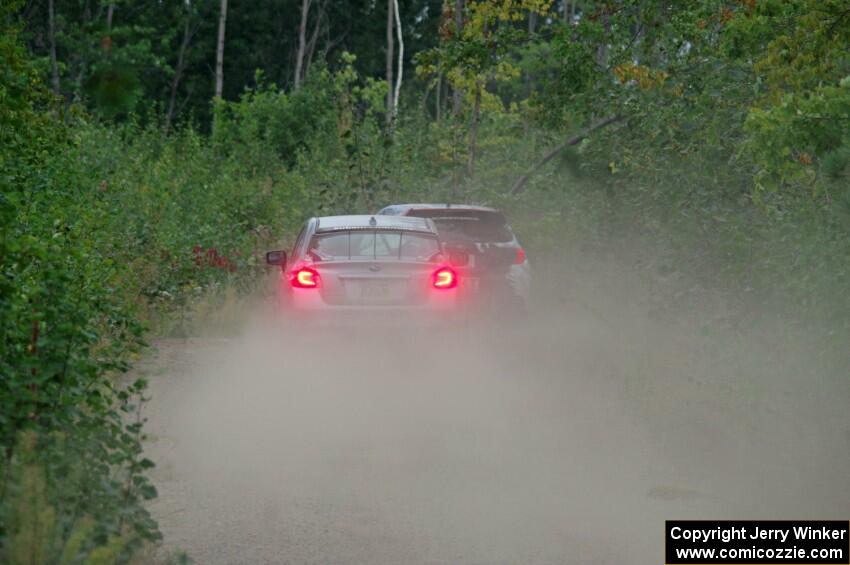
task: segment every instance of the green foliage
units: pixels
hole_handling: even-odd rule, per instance
[[[46,491],[47,489],[44,471],[38,466],[30,464],[15,470],[18,474],[15,483],[17,492],[9,493],[11,497],[9,527],[6,553],[10,563],[21,564],[38,564],[51,562],[57,544],[56,521],[56,510],[48,504]],[[25,455],[32,455],[33,445]],[[27,438],[31,443],[33,438]]]
[[[850,39],[850,15],[845,2],[835,1],[817,2],[801,1],[787,3],[761,2],[751,12],[740,14],[730,22],[732,37],[757,34],[762,43],[756,47],[754,68],[758,78],[766,87],[751,111],[746,123],[749,139],[745,148],[753,157],[759,169],[755,181],[760,190],[804,191],[818,193],[821,173],[833,178],[841,172],[841,156],[850,142],[850,97],[850,59],[846,47]]]
[[[551,4],[551,0],[510,0],[505,2],[471,1],[466,3],[462,17],[464,24],[462,29],[457,29],[453,14],[451,19],[445,18],[441,34],[444,39],[439,46],[418,55],[419,73],[426,76],[438,72],[445,73],[453,83],[468,90],[477,83],[493,79],[504,80],[518,76],[518,71],[507,56],[515,45],[526,40],[526,34],[515,24],[524,20],[528,11],[545,15]]]
[[[153,464],[143,456],[143,422],[138,414],[146,383],[121,384],[120,377],[143,344],[143,319],[175,309],[218,285],[250,280],[258,262],[258,248],[301,210],[281,214],[282,203],[297,200],[271,176],[233,158],[224,160],[211,143],[189,129],[166,139],[155,126],[142,128],[131,123],[116,129],[91,124],[75,110],[60,120],[61,110],[39,82],[36,69],[21,48],[15,27],[5,27],[0,35],[0,54],[5,62],[0,73],[0,134],[2,138],[0,252],[0,439],[4,455],[0,467],[0,561],[46,563],[64,561],[100,563],[125,562],[144,543],[158,540],[157,528],[143,504],[157,494],[145,475]],[[0,23],[11,21],[0,13]]]
[[[149,0],[66,2],[58,0],[54,1],[56,53],[60,93],[69,102],[79,103],[98,117],[122,121],[133,120],[132,113],[148,114],[168,108],[174,87],[174,110],[177,121],[193,121],[206,127],[211,123],[213,89],[212,70],[215,66],[219,2],[156,2]],[[237,100],[246,88],[253,87],[257,69],[273,83],[289,87],[293,81],[299,22],[301,0],[247,0],[228,9],[225,56],[224,100]],[[305,61],[308,76],[328,62],[338,62],[346,51],[357,54],[357,72],[376,80],[383,76],[385,65],[383,43],[387,3],[358,0],[337,0],[312,3],[307,32],[310,48]],[[434,45],[442,0],[402,0],[400,11],[407,49],[405,65],[409,67],[414,53]],[[38,61],[39,74],[50,84],[51,72],[48,2],[30,3],[9,15],[20,19],[28,48]]]
[[[69,3],[55,2],[55,36],[58,65],[59,92],[67,98],[83,101],[92,109],[107,118],[126,117],[136,109],[145,91],[144,80],[150,77],[152,69],[164,69],[166,57],[161,48],[176,33],[175,29],[156,29],[158,18],[165,16],[175,17],[180,12],[171,6],[162,7],[149,2],[134,6],[126,2],[112,3],[113,19],[111,25],[108,19],[109,3]],[[137,11],[136,21],[128,21],[125,14],[131,8]],[[50,64],[46,52],[42,68],[49,68]],[[46,14],[39,22],[48,23]]]
[[[216,110],[216,130],[212,137],[215,155],[226,155],[236,167],[250,167],[259,171],[276,171],[274,177],[290,191],[280,206],[295,207],[301,214],[337,211],[373,206],[377,194],[386,188],[391,140],[384,132],[382,115],[387,86],[385,82],[362,78],[354,69],[355,57],[343,54],[344,66],[334,73],[324,69],[314,72],[300,90],[288,93],[272,85],[262,85],[245,92],[238,102],[221,102]]]
[[[237,102],[216,102],[216,129],[212,138],[222,151],[268,154],[268,149],[273,150],[276,160],[290,166],[296,161],[298,153],[305,150],[317,135],[334,130],[338,113],[332,76],[325,68],[310,75],[306,84],[300,90],[288,93],[272,84],[264,84],[262,74],[258,74],[256,88],[246,91]]]
[[[660,1],[582,2],[576,23],[544,28],[530,44],[518,36],[501,47],[500,55],[548,53],[550,57],[522,63],[537,76],[529,103],[530,115],[540,127],[553,132],[580,127],[605,115],[620,115],[623,121],[595,134],[562,158],[562,168],[541,169],[520,201],[478,187],[486,181],[506,189],[512,181],[489,176],[501,157],[520,163],[535,158],[527,152],[539,135],[511,140],[497,124],[498,113],[490,113],[482,134],[485,150],[475,176],[463,189],[467,199],[505,204],[514,213],[543,219],[529,224],[532,253],[545,253],[563,243],[563,239],[609,242],[622,235],[651,241],[680,273],[725,287],[731,303],[758,303],[785,322],[821,332],[824,357],[841,357],[834,348],[850,328],[850,306],[840,289],[847,284],[850,234],[847,173],[848,75],[846,2],[701,1],[688,3]],[[447,33],[435,52],[451,53],[457,37]],[[515,178],[522,168],[512,167],[507,179]],[[499,87],[500,94],[523,92]]]
[[[14,565],[69,564],[73,563],[100,564],[125,563],[139,543],[139,534],[124,524],[117,524],[119,533],[108,533],[102,515],[96,522],[89,513],[76,517],[64,513],[68,504],[60,499],[75,487],[68,478],[56,474],[67,469],[51,464],[50,458],[57,456],[51,445],[40,445],[36,433],[23,433],[8,473],[11,478],[3,518],[8,530],[3,550],[4,561]],[[64,463],[69,459],[67,454],[62,454],[59,462]],[[95,512],[102,509],[92,506],[86,511]],[[58,501],[61,506],[59,511],[52,501]],[[62,488],[61,492],[50,492],[58,487]]]

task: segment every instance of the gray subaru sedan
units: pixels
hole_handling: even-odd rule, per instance
[[[405,323],[416,322],[447,323],[457,318],[465,288],[458,271],[469,259],[463,252],[446,252],[433,222],[428,218],[358,215],[312,217],[304,225],[289,256],[285,251],[269,251],[266,256],[267,263],[281,267],[281,276],[277,292],[280,305],[287,314],[308,322],[323,323],[358,322],[366,318],[377,318]]]

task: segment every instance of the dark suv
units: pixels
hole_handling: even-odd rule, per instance
[[[404,204],[387,206],[378,214],[429,218],[434,222],[441,238],[448,248],[467,253],[471,258],[465,272],[471,290],[482,303],[525,311],[529,297],[531,282],[529,264],[525,254],[503,213],[495,209],[481,206],[445,204]]]

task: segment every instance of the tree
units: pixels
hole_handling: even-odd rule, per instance
[[[170,86],[170,94],[165,119],[165,130],[169,131],[171,127],[173,119],[178,111],[176,100],[179,86],[187,65],[187,59],[188,53],[193,36],[197,31],[200,23],[192,23],[192,15],[193,3],[188,3],[185,5],[186,9],[182,38],[178,51],[176,64]]]
[[[344,50],[356,54],[357,72],[375,79],[386,79],[386,3],[354,0],[243,0],[237,12],[222,10],[221,2],[135,0],[131,3],[108,0],[70,3],[47,0],[27,2],[10,16],[23,24],[27,45],[34,57],[43,59],[44,83],[63,95],[68,103],[77,102],[100,116],[122,121],[135,111],[151,117],[153,107],[162,107],[163,123],[170,129],[178,115],[188,114],[201,124],[212,124],[210,100],[217,96],[232,100],[247,88],[255,86],[256,71],[261,70],[265,81],[302,87],[313,64],[322,61],[335,68]],[[392,22],[393,45],[392,110],[398,93],[407,83],[412,54],[435,45],[442,0],[407,0],[394,3]],[[219,31],[224,32],[227,64],[219,69]],[[306,4],[305,18],[291,17],[292,12],[300,15]],[[186,30],[187,13],[191,20]]]
[[[455,0],[453,15],[454,17],[454,33],[455,37],[461,37],[463,33],[464,17],[463,13],[464,5],[464,0]],[[454,116],[459,116],[462,108],[462,92],[458,86],[454,84],[453,89],[453,99],[452,111]]]
[[[754,57],[752,68],[764,90],[748,110],[745,125],[747,138],[742,147],[755,159],[758,170],[754,180],[758,196],[780,192],[783,199],[795,199],[802,195],[818,194],[822,180],[839,179],[850,171],[850,66],[847,62],[847,46],[850,42],[850,4],[841,0],[801,0],[793,3],[774,0],[765,0],[731,14],[725,24],[726,54],[739,64],[750,64]]]
[[[401,22],[398,0],[394,0],[393,11],[395,15],[395,20],[398,40],[399,44],[398,63],[397,75],[393,100],[393,117],[394,119],[398,111],[398,104],[403,75],[404,51],[404,47]]]
[[[388,125],[392,122],[393,116],[394,101],[393,90],[393,67],[395,63],[393,55],[394,45],[393,33],[395,24],[394,12],[395,0],[387,0],[386,44],[386,80],[387,86],[386,109],[386,121]]]
[[[49,20],[48,24],[49,46],[51,73],[51,83],[53,91],[57,94],[60,94],[60,83],[56,49],[55,24],[55,15],[54,0],[48,0],[48,16]]]
[[[306,76],[312,64],[316,47],[319,36],[323,28],[323,24],[326,19],[325,0],[320,0],[318,5],[317,14],[314,20],[313,30],[307,43],[307,48],[306,59],[304,65],[302,81]],[[339,38],[336,42],[328,41],[325,54],[339,41]]]
[[[298,35],[298,47],[296,57],[296,63],[294,81],[294,87],[296,90],[300,88],[302,77],[302,69],[305,57],[306,43],[306,31],[311,0],[302,0],[301,5],[301,16]]]
[[[46,59],[46,81],[55,93],[63,95],[67,104],[77,101],[107,118],[121,118],[134,111],[143,99],[146,88],[155,84],[148,78],[167,66],[157,48],[172,38],[170,26],[158,31],[154,22],[166,21],[171,14],[167,9],[155,15],[147,11],[154,4],[152,0],[139,0],[139,10],[131,21],[111,3],[58,3],[50,1],[30,3],[21,17],[30,39],[30,49],[33,55]],[[155,96],[160,96],[164,91],[158,91]]]
[[[564,141],[548,152],[539,160],[525,173],[519,177],[510,190],[510,194],[515,196],[523,192],[530,177],[550,161],[566,149],[576,145],[587,138],[591,134],[596,131],[606,127],[619,121],[621,117],[615,116],[610,116],[589,128],[585,131]]]
[[[513,61],[513,52],[518,45],[528,40],[530,36],[527,29],[518,28],[515,24],[524,20],[529,12],[547,14],[552,0],[512,0],[504,2],[482,1],[467,2],[465,9],[466,19],[459,10],[463,4],[456,1],[452,20],[444,20],[440,35],[442,40],[439,46],[420,54],[418,72],[422,76],[441,74],[449,79],[456,95],[464,91],[471,94],[472,109],[470,118],[466,165],[467,174],[473,174],[478,150],[478,130],[482,108],[486,104],[496,108],[502,105],[487,89],[488,83],[509,82],[522,74]],[[457,115],[461,111],[456,97],[453,112]]]
[[[216,98],[222,98],[223,88],[223,69],[225,41],[225,34],[227,14],[227,0],[221,0],[220,5],[217,46],[216,52],[215,95]]]

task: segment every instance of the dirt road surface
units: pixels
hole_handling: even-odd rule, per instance
[[[147,407],[150,456],[158,463],[152,475],[161,497],[151,507],[163,530],[166,550],[182,548],[198,563],[431,564],[662,564],[664,519],[741,518],[846,519],[850,512],[850,420],[848,383],[805,373],[805,362],[758,344],[745,344],[741,357],[726,339],[721,346],[647,317],[645,304],[589,285],[549,301],[522,330],[495,330],[479,336],[370,330],[290,337],[275,330],[266,319],[252,319],[228,337],[160,341],[157,354],[140,369],[149,377],[153,399]]]

